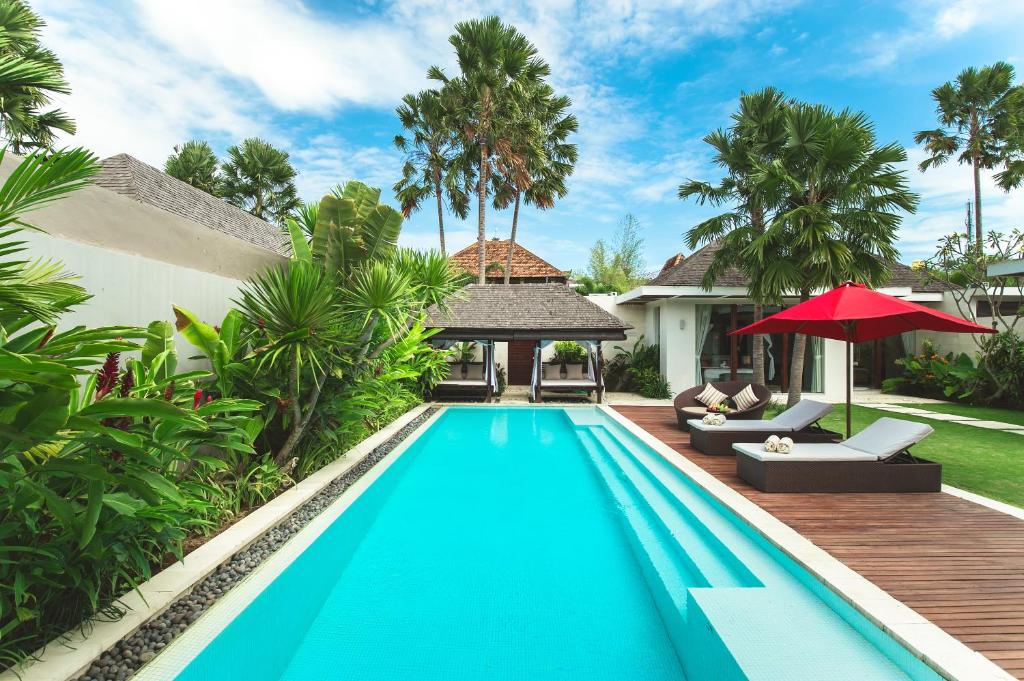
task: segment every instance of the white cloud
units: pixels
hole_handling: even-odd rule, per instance
[[[930,255],[941,237],[952,232],[964,230],[967,201],[973,201],[973,177],[971,167],[951,162],[924,172],[917,170],[917,165],[927,156],[922,148],[913,148],[908,151],[908,170],[912,189],[921,195],[921,203],[917,213],[906,218],[900,231],[900,246],[904,259]],[[994,183],[992,172],[982,172],[982,210],[984,230],[1007,232],[1012,229],[1024,227],[1024,191],[1018,189],[1007,194]]]
[[[195,135],[236,139],[242,136],[265,132],[265,118],[253,113],[259,108],[249,106],[244,92],[207,74],[183,69],[174,55],[141,41],[127,38],[135,32],[125,15],[115,12],[95,22],[90,3],[60,3],[59,11],[49,2],[39,2],[39,7],[50,24],[44,31],[44,43],[61,56],[73,93],[56,99],[77,121],[78,131],[72,142],[87,146],[102,156],[128,152],[159,166],[174,145]]]
[[[980,26],[1012,27],[1024,17],[1024,3],[999,0],[918,0],[907,5],[909,27],[894,31],[881,31],[871,37],[859,51],[865,57],[852,65],[852,70],[859,72],[873,72],[887,69],[918,53],[934,49],[939,43],[955,39]]]

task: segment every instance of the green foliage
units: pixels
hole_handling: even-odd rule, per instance
[[[1024,407],[1024,341],[1012,332],[1004,332],[984,338],[986,361],[976,363],[965,353],[940,355],[930,340],[924,343],[920,354],[896,360],[904,369],[903,375],[885,380],[882,388],[888,392],[1003,406]]]
[[[74,121],[61,109],[45,109],[50,103],[52,95],[68,95],[70,91],[61,63],[53,52],[43,47],[39,41],[40,31],[46,25],[24,0],[0,0],[0,129],[11,150],[20,155],[28,151],[51,148],[59,131],[74,135],[76,128]]]
[[[627,350],[621,346],[614,346],[618,353],[604,364],[604,379],[607,390],[618,392],[639,392],[641,387],[638,377],[642,375],[645,382],[648,386],[653,384],[651,373],[659,374],[660,350],[658,345],[645,343],[644,337],[640,336],[631,350]]]
[[[261,219],[281,224],[301,206],[294,181],[297,174],[289,159],[289,154],[258,138],[249,138],[227,149],[227,159],[221,165],[220,196],[230,203]]]
[[[218,172],[218,166],[219,162],[212,148],[208,142],[200,140],[190,140],[180,146],[176,146],[173,153],[165,161],[164,172],[169,175],[185,182],[212,195],[218,195],[220,188],[220,178]]]
[[[635,392],[645,397],[657,399],[666,399],[671,397],[671,393],[669,384],[659,371],[649,368],[640,368],[632,367],[627,370],[635,386]]]
[[[974,178],[975,206],[975,241],[980,244],[983,239],[980,180],[977,171],[993,169],[1001,165],[1004,169],[994,176],[997,182],[1006,192],[1019,185],[1024,177],[1024,88],[1013,84],[1015,72],[1012,65],[1001,61],[983,68],[969,67],[960,72],[955,82],[947,82],[931,91],[941,128],[920,131],[915,134],[915,143],[922,144],[929,156],[918,165],[922,172],[941,165],[954,158],[961,164],[971,165],[976,171]]]
[[[573,341],[555,341],[554,361],[563,365],[568,364],[576,364],[584,362],[587,356],[587,350],[577,342]]]
[[[639,222],[632,214],[626,214],[609,244],[602,239],[598,240],[591,249],[588,270],[589,278],[583,281],[584,286],[594,289],[584,292],[610,292],[623,293],[646,281],[643,269],[645,264],[643,253],[644,241],[640,233]]]

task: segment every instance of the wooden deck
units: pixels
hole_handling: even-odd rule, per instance
[[[756,503],[868,579],[1016,677],[1024,680],[1024,521],[946,494],[765,494],[736,478],[734,456],[707,457],[689,446],[689,435],[678,430],[672,407],[616,406],[616,410]]]

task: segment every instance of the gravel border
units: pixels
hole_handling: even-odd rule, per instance
[[[337,499],[357,480],[392,451],[415,430],[441,408],[431,406],[372,451],[350,469],[331,482],[281,523],[265,533],[245,549],[235,555],[171,604],[168,608],[102,654],[76,681],[124,681],[132,676],[193,623],[213,604]]]

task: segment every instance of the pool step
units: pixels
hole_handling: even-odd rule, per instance
[[[632,453],[625,450],[619,440],[603,426],[596,426],[589,429],[625,484],[633,489],[638,500],[664,529],[673,544],[679,548],[689,569],[701,576],[693,586],[736,587],[762,585],[694,512],[685,496],[692,491],[670,476],[657,476],[644,461],[642,452]]]
[[[726,589],[694,589],[690,591],[685,635],[689,646],[701,654],[680,656],[688,679],[703,679],[773,681],[780,679],[828,679],[832,681],[893,681],[909,678],[898,666],[876,651],[867,640],[840,626],[821,609],[794,607],[791,594],[773,589]]]

